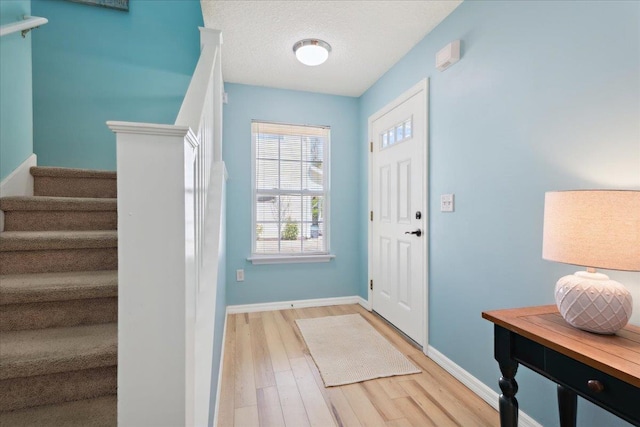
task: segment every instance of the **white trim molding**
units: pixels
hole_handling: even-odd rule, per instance
[[[0,197],[19,196],[32,196],[33,192],[34,182],[33,177],[30,173],[30,168],[37,165],[37,155],[32,154],[4,179],[0,183]],[[4,231],[4,215],[2,211],[0,211],[0,231]]]
[[[214,408],[213,421],[212,426],[217,427],[218,423],[219,404],[221,397],[221,390],[223,370],[224,364],[225,352],[225,348],[227,329],[227,322],[229,314],[228,311],[225,315],[225,319],[223,327],[223,331],[221,351],[221,355],[219,364],[218,375],[218,381],[217,388],[215,396],[215,403]]]
[[[449,373],[486,402],[495,409],[498,410],[498,401],[499,395],[495,391],[451,360],[432,346],[428,346],[425,354],[441,367]],[[519,410],[519,427],[544,427],[521,410]]]
[[[347,296],[345,297],[340,297],[313,299],[274,302],[238,305],[229,305],[226,310],[227,314],[232,314],[256,312],[282,310],[296,308],[302,308],[317,307],[335,305],[339,305],[358,304],[369,310],[368,306],[368,302],[359,296]]]
[[[0,196],[4,197],[13,196],[33,196],[33,178],[29,171],[31,167],[37,166],[37,158],[36,154],[32,154],[23,162],[0,183]]]
[[[291,256],[283,255],[254,255],[246,259],[252,262],[253,265],[269,264],[300,263],[309,263],[328,262],[336,256],[332,254],[316,254],[312,255],[289,255]]]
[[[364,308],[369,311],[372,311],[372,309],[371,305],[369,301],[359,296],[358,297],[358,304],[362,306]]]
[[[131,134],[136,134],[173,137],[188,138],[191,145],[198,145],[197,137],[194,134],[192,129],[186,126],[159,124],[137,122],[107,121],[106,124],[114,133]]]

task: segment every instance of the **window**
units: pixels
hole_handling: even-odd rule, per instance
[[[253,121],[252,127],[253,161],[253,244],[251,260],[255,263],[268,262],[329,261],[329,185],[328,170],[330,130],[327,126],[310,126],[290,125]]]
[[[396,125],[384,131],[381,135],[381,150],[389,146],[403,141],[412,137],[412,116],[403,122]]]

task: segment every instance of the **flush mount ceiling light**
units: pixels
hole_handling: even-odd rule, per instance
[[[315,39],[305,39],[294,44],[293,49],[297,59],[302,63],[309,66],[315,66],[324,63],[328,58],[331,47],[329,44],[321,40]]]

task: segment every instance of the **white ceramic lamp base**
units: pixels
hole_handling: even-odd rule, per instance
[[[630,292],[620,283],[609,279],[607,275],[593,272],[579,271],[574,274],[562,277],[557,283],[555,290],[555,297],[557,306],[564,319],[573,326],[580,329],[601,334],[613,334],[626,325],[631,316],[632,310],[632,298]]]

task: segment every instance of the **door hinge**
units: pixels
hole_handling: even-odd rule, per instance
[[[370,151],[372,154],[373,150],[373,141],[371,141],[370,144]]]
[[[373,290],[373,280],[370,280],[370,290]]]
[[[370,211],[370,221],[373,221],[373,211]]]

